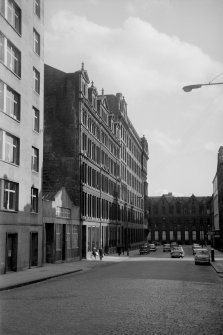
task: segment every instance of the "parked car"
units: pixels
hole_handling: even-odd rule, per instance
[[[142,245],[139,250],[140,255],[144,254],[148,254],[149,252],[148,245],[146,244],[144,245]]]
[[[163,252],[170,251],[171,251],[171,249],[170,244],[164,244],[163,247]]]
[[[183,248],[181,247],[175,247],[177,246],[173,247],[170,254],[171,254],[171,258],[183,258],[184,256]]]
[[[210,255],[208,249],[204,248],[203,248],[198,249],[197,247],[194,257],[195,265],[200,264],[210,264]]]
[[[192,246],[193,255],[195,255],[197,249],[203,248],[198,244],[196,243],[195,242]]]
[[[157,249],[155,244],[150,243],[149,246],[149,250],[152,251],[156,251]]]

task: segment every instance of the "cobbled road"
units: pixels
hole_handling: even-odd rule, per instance
[[[89,271],[85,271],[36,284],[7,291],[0,292],[1,310],[1,324],[0,335],[14,334],[19,335],[55,335],[59,334],[72,335],[137,335],[146,334],[179,335],[183,334],[188,335],[223,335],[223,281],[211,266],[195,266],[192,257],[185,257],[185,259],[170,259],[168,254],[164,255],[159,249],[154,255],[129,257],[128,261],[115,262],[97,261]]]

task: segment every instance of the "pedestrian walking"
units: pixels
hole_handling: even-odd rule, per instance
[[[102,261],[103,255],[103,249],[101,248],[99,248],[99,256],[101,261]]]
[[[94,257],[96,261],[97,251],[97,250],[94,246],[92,250],[92,254]]]
[[[117,248],[117,252],[120,257],[121,254],[121,246],[118,246]]]

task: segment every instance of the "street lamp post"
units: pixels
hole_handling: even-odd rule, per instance
[[[197,84],[184,86],[182,89],[186,92],[190,92],[191,91],[194,89],[198,89],[204,86],[219,85],[223,84],[223,82],[213,83],[209,82],[211,83],[201,84]]]

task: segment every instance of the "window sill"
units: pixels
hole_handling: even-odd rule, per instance
[[[3,212],[8,213],[15,214],[19,212],[18,210],[13,210],[1,208],[0,211]]]
[[[1,112],[5,115],[9,117],[9,118],[14,120],[15,121],[20,124],[20,120],[19,120],[16,118],[8,114],[2,110],[0,112]]]
[[[0,159],[0,162],[3,162],[10,165],[17,167],[19,167],[19,165],[15,163],[8,162],[2,159]]]
[[[1,17],[3,17],[3,18],[9,25],[18,35],[20,37],[22,37],[22,33],[16,30],[17,29],[13,26],[11,24],[4,15],[1,14],[3,13],[0,13]]]
[[[32,171],[33,173],[38,174],[39,174],[39,171],[33,170]]]
[[[11,70],[4,62],[0,61],[1,64],[9,71],[20,80],[21,80],[21,76]]]

